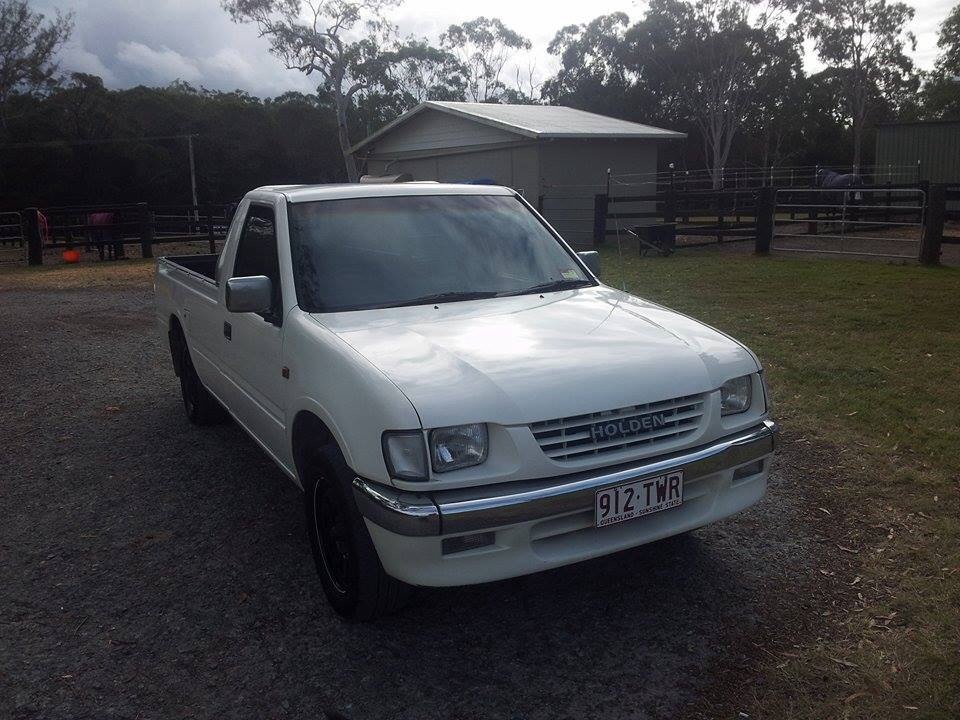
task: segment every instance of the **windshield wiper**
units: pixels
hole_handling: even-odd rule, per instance
[[[571,280],[565,279],[560,280],[555,280],[543,283],[519,290],[507,292],[499,293],[499,296],[508,296],[549,292],[580,288],[593,285],[590,280],[582,279]]]
[[[409,306],[470,300],[490,298],[498,296],[498,292],[494,291],[448,291],[424,296],[408,300],[401,301],[393,303],[379,304],[372,307],[381,308],[385,308]]]

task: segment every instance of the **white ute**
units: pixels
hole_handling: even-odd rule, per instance
[[[518,193],[504,187],[408,183],[404,184],[264,187],[249,193],[239,205],[221,254],[160,259],[156,279],[158,318],[168,338],[187,414],[198,425],[232,416],[304,492],[307,524],[317,569],[331,606],[347,617],[368,619],[399,607],[410,585],[441,586],[488,582],[594,558],[697,528],[742,510],[763,497],[776,438],[760,363],[745,346],[704,324],[599,282],[596,253],[575,253]]]

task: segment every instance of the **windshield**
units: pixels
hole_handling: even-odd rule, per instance
[[[354,198],[293,204],[289,206],[292,261],[298,304],[306,312],[327,312],[443,302],[571,288],[593,284],[571,255],[524,204],[513,196],[475,195],[435,195]]]

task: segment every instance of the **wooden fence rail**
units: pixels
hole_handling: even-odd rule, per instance
[[[669,190],[641,195],[619,195],[597,194],[594,198],[594,223],[593,238],[595,243],[602,242],[604,238],[615,234],[625,225],[622,221],[655,220],[667,225],[683,224],[682,235],[714,237],[721,243],[725,237],[736,238],[748,238],[753,236],[759,189],[747,190]],[[617,209],[617,205],[639,203],[649,204],[646,209]],[[616,228],[608,228],[608,221],[614,221]]]
[[[153,257],[153,245],[165,243],[206,242],[211,253],[216,252],[216,242],[224,240],[233,214],[234,206],[223,204],[177,205],[150,205],[144,203],[103,206],[30,208],[22,211],[22,235],[27,245],[27,260],[30,265],[43,264],[43,250],[60,248],[97,247],[102,255],[106,247],[115,258],[123,255],[123,246],[139,244],[142,257],[147,258]]]
[[[630,195],[595,194],[593,198],[593,243],[602,243],[606,237],[632,231],[631,225],[663,224],[677,235],[716,238],[716,242],[754,239],[756,253],[769,253],[778,226],[805,224],[808,237],[834,237],[821,234],[823,226],[838,226],[852,238],[865,231],[880,229],[894,235],[875,239],[907,242],[909,233],[920,230],[920,236],[910,235],[919,248],[916,258],[924,264],[939,264],[941,244],[960,243],[960,237],[944,234],[944,223],[960,200],[960,185],[932,185],[928,183],[908,183],[897,185],[888,183],[840,188],[798,188],[769,186],[745,190],[678,190],[670,188],[664,191]],[[678,247],[695,247],[706,243],[686,243]]]

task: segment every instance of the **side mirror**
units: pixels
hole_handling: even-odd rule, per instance
[[[228,280],[226,284],[226,306],[229,311],[235,313],[269,313],[272,308],[272,282],[267,276],[234,277]]]
[[[600,257],[598,251],[585,251],[576,253],[580,259],[595,276],[599,277],[601,269],[600,262]]]

